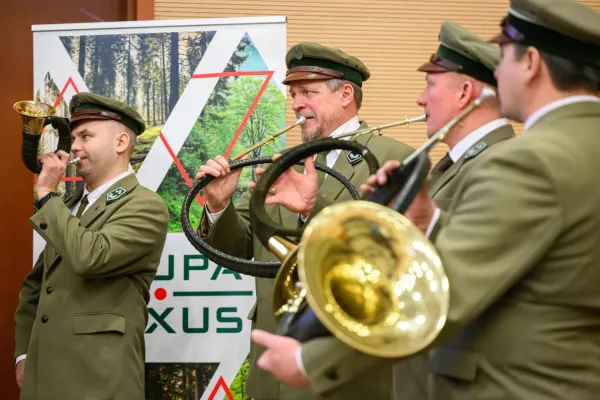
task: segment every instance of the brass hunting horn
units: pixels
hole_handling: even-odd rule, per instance
[[[20,114],[22,119],[22,160],[27,168],[35,174],[39,174],[41,170],[41,166],[37,159],[38,157],[38,148],[43,128],[48,125],[51,125],[58,130],[59,138],[56,151],[62,150],[70,154],[71,142],[71,128],[68,119],[56,116],[56,109],[52,106],[46,103],[37,101],[20,101],[13,105],[14,110]],[[79,160],[76,159],[69,162],[71,164]]]
[[[273,296],[273,310],[278,322],[278,333],[295,338],[303,342],[319,336],[335,335],[339,340],[362,352],[381,357],[400,357],[414,354],[428,346],[438,335],[445,323],[449,306],[449,283],[435,247],[415,225],[402,215],[406,210],[424,183],[430,167],[428,151],[460,121],[483,102],[495,96],[493,89],[485,88],[480,96],[410,156],[390,176],[387,183],[363,200],[339,203],[326,207],[309,222],[303,232],[292,232],[276,225],[265,212],[264,203],[268,190],[280,175],[299,160],[319,152],[335,148],[337,139],[322,139],[307,143],[282,155],[267,168],[258,181],[251,199],[252,225],[262,243],[283,261],[276,278]],[[351,145],[367,159],[368,150],[354,141],[343,146]],[[286,240],[285,236],[301,236],[298,246]],[[392,207],[385,206],[393,201]]]

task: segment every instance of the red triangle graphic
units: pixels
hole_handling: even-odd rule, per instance
[[[229,72],[206,74],[198,74],[192,75],[192,79],[212,77],[237,76],[251,76],[264,75],[266,78],[237,129],[223,157],[227,158],[231,152],[246,124],[251,115],[267,87],[275,71],[243,71],[241,72]],[[167,150],[171,156],[177,168],[184,179],[187,185],[191,188],[194,182],[190,178],[186,172],[177,156],[170,146],[167,140],[161,132],[160,137]],[[196,196],[201,206],[203,206],[205,200],[205,196],[200,197]]]
[[[229,400],[235,400],[234,397],[231,392],[222,376],[221,376],[212,391],[208,398],[208,400],[214,400],[220,388],[223,388]]]

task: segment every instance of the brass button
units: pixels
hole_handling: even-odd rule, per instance
[[[44,316],[42,316],[41,320],[44,324],[45,323],[48,321],[48,318],[45,314]]]
[[[43,223],[40,223],[40,227],[41,229],[45,229],[47,228],[47,224],[45,222],[41,222]]]
[[[53,292],[53,288],[52,287],[48,287],[46,290],[47,293],[50,294]]]

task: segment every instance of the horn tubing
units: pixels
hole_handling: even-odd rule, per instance
[[[257,181],[250,202],[250,209],[253,210],[251,217],[251,222],[253,231],[258,237],[262,244],[267,247],[269,239],[274,236],[287,237],[300,237],[302,233],[303,229],[291,229],[278,226],[270,217],[266,211],[264,203],[269,189],[272,185],[286,170],[302,160],[315,154],[320,152],[338,149],[349,150],[361,154],[366,161],[369,167],[369,173],[374,174],[379,168],[379,163],[373,154],[364,146],[356,142],[331,138],[321,138],[295,147],[286,152],[269,166]]]
[[[363,128],[355,131],[338,135],[332,136],[332,137],[337,139],[346,137],[351,136],[357,136],[370,133],[397,126],[407,125],[414,122],[421,122],[426,121],[426,113],[419,116],[409,119],[406,116],[404,120],[399,121],[367,128]]]
[[[280,262],[265,262],[253,261],[235,257],[222,252],[209,245],[197,232],[191,225],[189,217],[189,213],[191,206],[199,192],[215,178],[210,175],[208,175],[203,178],[195,182],[186,195],[181,210],[181,221],[184,234],[193,247],[210,260],[221,266],[233,271],[246,275],[264,278],[274,278],[281,264]],[[348,179],[335,170],[315,162],[316,169],[330,175],[343,184],[346,189],[350,192],[353,199],[357,199],[360,197],[357,191]],[[254,165],[268,164],[273,162],[272,157],[263,157],[259,158],[236,161],[229,164],[232,170]],[[303,162],[299,162],[298,165],[303,165]]]
[[[40,174],[42,167],[38,160],[39,143],[40,141],[41,135],[33,135],[28,132],[28,127],[24,126],[22,132],[22,160],[27,168],[32,172],[36,174]],[[50,116],[45,119],[43,126],[51,125],[58,130],[59,135],[59,139],[56,151],[65,151],[66,153],[70,153],[71,143],[71,129],[68,120],[65,118],[53,116]]]
[[[232,161],[237,161],[254,150],[272,141],[279,136],[284,133],[298,125],[303,125],[306,123],[306,119],[303,115],[297,119],[296,122],[281,130],[273,134],[259,142],[251,146],[232,158]]]

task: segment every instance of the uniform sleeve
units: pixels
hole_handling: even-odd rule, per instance
[[[121,206],[104,225],[100,230],[91,230],[81,226],[80,222],[62,202],[59,198],[50,199],[30,220],[30,224],[63,259],[66,263],[74,268],[76,273],[87,278],[102,278],[129,275],[148,268],[146,264],[135,262],[155,250],[156,246],[163,246],[167,236],[169,219],[168,210],[163,200],[158,196],[138,196]]]
[[[208,225],[206,207],[200,222],[199,234],[206,243],[222,252],[238,258],[249,259],[253,258],[252,230],[250,223],[250,216],[249,205],[251,192],[244,192],[240,198],[236,207],[231,200],[228,205],[215,223]]]

